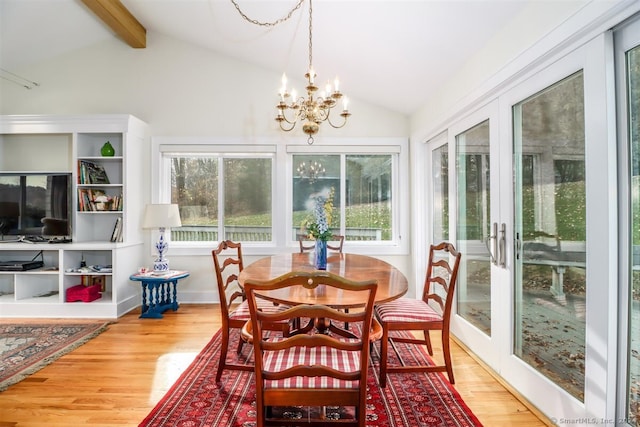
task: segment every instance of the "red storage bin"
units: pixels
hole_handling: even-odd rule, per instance
[[[95,300],[101,298],[100,292],[101,288],[100,284],[86,286],[79,284],[67,289],[66,294],[66,302],[72,302],[77,301],[90,302]]]

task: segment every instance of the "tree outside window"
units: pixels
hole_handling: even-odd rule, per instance
[[[272,178],[272,158],[229,158],[217,155],[187,156],[176,156],[171,158],[171,202],[179,204],[183,227],[172,230],[172,240],[177,241],[216,241],[226,239],[237,241],[272,241],[272,235]],[[222,209],[220,205],[220,194],[224,194]]]

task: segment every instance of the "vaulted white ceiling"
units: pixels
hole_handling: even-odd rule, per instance
[[[348,95],[407,114],[414,112],[447,80],[488,44],[509,46],[513,52],[521,52],[586,4],[588,0],[314,0],[313,5],[313,63],[320,83],[338,76],[341,81],[341,90]],[[273,70],[286,72],[290,79],[301,80],[308,65],[308,0],[285,22],[273,27],[255,25],[242,18],[230,0],[122,0],[122,2],[147,30],[148,38],[147,49],[153,49],[153,33],[159,33]],[[0,0],[0,68],[13,71],[59,54],[117,36],[79,0]],[[284,16],[297,4],[298,0],[235,0],[249,18],[264,22],[272,21]],[[528,41],[514,50],[508,31],[526,31]],[[515,22],[523,28],[513,28]],[[280,82],[274,82],[275,92]]]

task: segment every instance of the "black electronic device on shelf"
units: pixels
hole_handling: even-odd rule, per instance
[[[39,251],[33,259],[29,260],[18,260],[0,261],[0,271],[26,271],[40,268],[44,266],[43,256],[43,252]],[[40,259],[38,260],[38,256]]]
[[[70,238],[53,238],[48,240],[48,243],[52,244],[59,243],[71,243],[73,240]]]

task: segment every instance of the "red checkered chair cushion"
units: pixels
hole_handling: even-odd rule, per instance
[[[442,321],[442,316],[438,313],[429,305],[422,300],[408,299],[402,299],[394,300],[384,304],[376,305],[374,310],[381,322],[435,322]]]
[[[229,318],[232,319],[243,320],[248,321],[250,318],[250,313],[248,304],[247,299],[240,304],[229,314]],[[275,306],[274,303],[264,300],[257,300],[258,304],[258,310],[269,313],[274,313],[286,310],[288,306],[280,304]]]
[[[342,351],[337,349],[325,347],[293,347],[285,350],[275,351],[268,351],[264,353],[264,370],[269,372],[282,371],[296,365],[306,365],[310,366],[316,364],[330,367],[343,372],[357,372],[360,368],[360,353],[356,351]],[[326,389],[334,388],[339,389],[357,389],[360,381],[348,381],[323,376],[311,377],[296,376],[278,380],[265,380],[265,389],[284,388],[303,388]],[[282,338],[274,338],[269,341],[282,341]],[[347,342],[356,342],[356,340],[343,339]]]

